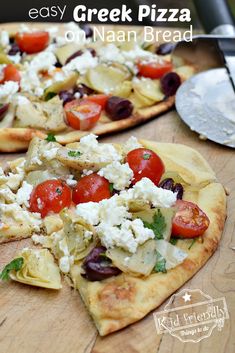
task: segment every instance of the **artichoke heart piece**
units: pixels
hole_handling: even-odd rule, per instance
[[[166,266],[166,270],[168,270],[175,267],[180,264],[186,259],[188,255],[185,251],[174,245],[163,239],[156,241],[156,248],[158,253],[165,259],[166,263],[165,268]]]
[[[23,258],[24,262],[20,270],[16,271],[11,271],[10,274],[11,279],[22,283],[45,288],[54,289],[58,289],[62,288],[60,275],[59,268],[55,262],[53,257],[50,252],[46,249],[24,249],[17,255]]]
[[[66,244],[67,244],[69,253],[73,256],[75,261],[80,260],[87,256],[90,251],[96,244],[96,240],[94,236],[95,232],[93,227],[87,223],[81,218],[75,215],[71,211],[64,209],[60,214],[62,220],[64,225],[63,231],[64,233]]]
[[[174,208],[157,208],[149,209],[148,207],[148,209],[141,211],[133,213],[133,218],[140,218],[142,221],[147,222],[151,224],[153,222],[153,218],[155,214],[160,210],[160,214],[164,217],[165,226],[162,232],[162,238],[168,241],[169,241],[171,236],[172,222],[174,216],[176,212]]]
[[[16,109],[16,118],[14,123],[14,127],[24,128],[25,127],[33,128],[42,129],[42,128],[48,131],[52,131],[56,132],[65,130],[67,126],[64,121],[64,113],[62,101],[60,100],[59,96],[55,96],[55,97],[46,102],[41,102],[37,101],[33,102],[29,100],[27,103],[18,105]]]
[[[74,43],[70,43],[65,45],[64,45],[56,49],[55,54],[57,58],[62,65],[66,65],[65,64],[68,58],[80,49],[80,47],[78,44]]]
[[[130,77],[130,71],[124,66],[121,67],[103,65],[102,63],[94,68],[88,70],[86,77],[90,85],[89,86],[98,92],[103,93],[107,93],[112,92],[125,81],[126,81],[131,78]]]
[[[4,52],[0,50],[0,65],[5,64],[11,64],[12,62]]]
[[[121,249],[117,247],[110,249],[106,251],[106,255],[112,260],[113,265],[117,267],[122,271],[131,274],[135,276],[148,276],[152,271],[156,263],[157,258],[156,247],[156,240],[147,240],[144,244],[139,246],[136,253],[132,254],[127,251]]]
[[[74,72],[72,73],[71,73],[69,77],[65,78],[63,81],[59,81],[54,83],[45,89],[44,94],[44,96],[43,96],[46,101],[50,99],[50,98],[53,94],[55,95],[59,93],[60,91],[64,90],[68,90],[74,87],[76,84],[78,78],[78,74]]]
[[[80,145],[75,143],[74,144],[70,144],[71,148],[67,148],[69,145],[65,147],[62,147],[58,150],[57,155],[57,159],[64,165],[75,170],[82,171],[85,169],[94,171],[95,172],[106,166],[108,164],[112,162],[111,158],[103,158],[106,157],[102,154],[99,154],[99,153],[98,149],[96,154],[92,153],[93,154],[87,153],[80,153],[79,150]],[[100,146],[103,144],[99,144]]]
[[[160,80],[155,80],[147,78],[142,78],[144,79],[138,79],[134,80],[133,85],[134,92],[140,100],[140,97],[144,97],[144,98],[154,102],[155,103],[156,103],[163,100],[164,99],[164,95],[161,89]]]

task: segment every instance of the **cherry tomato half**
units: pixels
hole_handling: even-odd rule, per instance
[[[59,213],[62,209],[71,205],[72,200],[72,196],[71,189],[64,183],[60,180],[47,180],[42,183],[37,185],[32,192],[30,199],[30,208],[29,208],[31,212],[36,212],[40,213],[43,218],[51,212],[54,213]]]
[[[96,123],[99,120],[102,108],[101,105],[97,104],[86,99],[75,99],[70,102],[66,103],[64,107],[65,112],[68,125],[70,125],[73,129],[86,131],[87,130],[91,129]]]
[[[17,33],[15,39],[21,51],[26,53],[29,54],[37,53],[44,50],[47,46],[49,42],[49,33],[45,31],[36,31],[38,32],[33,32],[29,33],[25,32],[26,33]]]
[[[92,201],[94,202],[98,202],[104,199],[108,199],[112,196],[111,194],[109,182],[103,177],[102,177],[95,173],[88,175],[81,178],[78,182],[76,186],[73,191],[73,202],[76,204],[88,202]]]
[[[162,77],[165,74],[171,71],[172,71],[173,67],[171,63],[169,62],[160,63],[156,62],[148,62],[150,63],[138,62],[137,65],[139,73],[139,75],[149,78],[154,79],[158,79]]]
[[[8,64],[3,70],[3,78],[0,83],[3,83],[7,81],[14,81],[20,83],[20,81],[21,77],[19,72],[16,67],[12,64]]]
[[[128,153],[126,158],[126,162],[128,163],[134,174],[134,178],[132,183],[134,184],[140,180],[144,177],[148,178],[157,186],[163,173],[164,173],[165,169],[163,162],[157,154],[151,150],[143,148],[139,148],[134,150],[133,150]]]
[[[192,238],[200,236],[204,233],[209,226],[210,222],[206,214],[194,203],[183,200],[176,200],[176,210],[177,208],[176,214],[173,220],[172,231],[172,235],[184,238]]]
[[[108,95],[102,94],[94,94],[96,95],[91,95],[86,98],[88,100],[100,105],[103,108],[101,109],[105,109],[107,101],[109,97]]]

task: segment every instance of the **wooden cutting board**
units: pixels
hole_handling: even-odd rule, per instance
[[[143,320],[107,337],[100,338],[77,292],[73,291],[64,281],[62,290],[56,291],[36,288],[12,282],[6,283],[0,283],[0,353],[118,353],[193,353],[234,353],[235,337],[235,263],[234,259],[235,237],[235,154],[234,150],[206,141],[199,140],[198,135],[190,131],[180,119],[174,110],[156,119],[141,126],[114,136],[103,138],[103,142],[122,142],[132,135],[141,138],[165,142],[183,143],[196,149],[207,159],[217,174],[219,180],[230,192],[228,198],[228,216],[221,242],[217,251],[207,263],[184,287],[200,289],[214,298],[225,297],[228,307],[230,319],[225,322],[225,326],[221,332],[214,330],[210,337],[198,343],[183,343],[168,334],[158,335],[156,331],[152,313],[146,316]],[[0,245],[0,269],[12,258],[17,250],[32,243],[30,239],[22,241]],[[1,154],[0,163],[20,156],[14,155]],[[162,310],[166,302],[158,309]]]

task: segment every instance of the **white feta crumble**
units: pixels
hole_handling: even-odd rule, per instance
[[[0,32],[0,45],[4,48],[8,46],[10,42],[9,35],[7,31],[3,30],[1,31]]]
[[[94,225],[98,224],[100,220],[99,213],[100,206],[99,203],[93,202],[89,202],[85,203],[81,203],[76,206],[76,214],[82,218],[88,223],[92,225]]]
[[[40,166],[41,164],[42,166],[42,161],[40,160],[38,156],[34,156],[31,160],[32,165],[33,164],[36,164]]]
[[[38,197],[36,201],[37,203],[38,209],[41,210],[42,210],[44,205],[41,199],[39,198]]]
[[[130,185],[134,175],[132,170],[129,166],[128,163],[122,164],[118,161],[114,161],[114,162],[101,169],[98,173],[101,176],[106,178],[109,182],[114,184],[113,185],[114,189],[119,190],[123,190],[129,186]]]
[[[99,212],[100,222],[114,226],[119,225],[126,219],[131,218],[131,214],[128,212],[128,208],[125,206],[117,195],[115,195],[109,199],[105,199],[99,202]]]
[[[111,162],[115,161],[119,161],[123,158],[120,152],[118,152],[116,148],[111,144],[99,144],[97,140],[97,136],[93,134],[88,135],[81,138],[79,146],[79,150],[88,161],[101,162],[111,163]]]
[[[132,253],[136,252],[138,246],[150,239],[154,239],[155,236],[152,230],[144,227],[142,220],[136,219],[132,221],[128,220],[123,221],[120,227],[111,226],[105,223],[101,223],[100,225],[96,227],[96,230],[101,239],[101,243],[107,248],[112,248],[116,246],[120,247]]]
[[[35,244],[39,244],[44,245],[45,241],[45,239],[46,237],[42,235],[33,234],[31,238],[32,240]]]
[[[55,66],[54,66],[57,61],[56,56],[51,52],[47,51],[43,51],[35,56],[32,61],[31,61],[29,66],[30,70],[32,70],[36,72],[45,71],[49,71],[55,69]]]
[[[4,202],[10,203],[14,203],[16,200],[16,196],[11,190],[8,186],[0,188],[0,199],[1,197],[6,201]]]
[[[91,170],[84,169],[82,172],[82,178],[83,176],[87,176],[94,173],[93,172],[92,170]]]
[[[144,200],[149,203],[150,203],[155,207],[170,207],[174,205],[176,201],[176,194],[169,190],[163,189],[156,186],[150,179],[146,178],[143,178],[138,182],[130,189],[126,191],[122,191],[119,196],[125,200],[138,199]]]
[[[114,61],[124,64],[125,63],[125,59],[120,50],[115,44],[111,43],[110,43],[105,46],[101,46],[98,50],[98,55],[100,56],[100,60],[105,62]]]
[[[19,89],[19,85],[17,82],[13,81],[6,81],[6,82],[0,85],[0,103],[9,103],[13,96]]]
[[[132,136],[124,143],[123,148],[124,153],[127,154],[131,151],[135,149],[143,147],[138,141],[136,137]]]
[[[72,256],[64,256],[59,259],[59,267],[62,272],[66,274],[70,271],[70,267],[74,262],[74,257]]]
[[[66,178],[66,183],[67,185],[72,187],[76,185],[77,184],[77,180],[72,179],[75,177],[72,175],[73,174],[69,175],[67,179]]]
[[[57,147],[51,147],[50,143],[49,143],[46,149],[43,151],[42,156],[49,161],[56,158],[57,152],[60,149]]]
[[[93,57],[90,51],[85,51],[83,54],[77,57],[72,60],[61,69],[66,72],[75,71],[75,70],[79,72],[81,74],[85,74],[88,69],[93,68],[98,65],[98,59],[97,57]]]
[[[21,188],[17,191],[16,198],[16,202],[20,205],[22,205],[26,207],[27,209],[29,206],[29,204],[30,196],[33,190],[33,186],[25,181],[23,181]]]
[[[81,96],[82,95],[78,92],[75,92],[74,97],[75,99],[79,99]]]
[[[19,64],[21,60],[21,56],[19,52],[14,55],[8,55],[9,60],[15,64]]]

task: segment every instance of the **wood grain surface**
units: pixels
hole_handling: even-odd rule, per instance
[[[152,313],[146,316],[143,320],[120,331],[103,338],[99,337],[95,328],[77,292],[73,291],[64,281],[62,290],[56,291],[36,288],[12,282],[0,284],[0,353],[133,353],[235,353],[235,262],[234,258],[235,240],[235,151],[208,141],[201,141],[196,133],[191,132],[180,119],[176,112],[172,111],[139,127],[101,139],[105,142],[122,142],[132,135],[141,138],[165,142],[183,143],[196,149],[204,156],[216,172],[219,180],[229,192],[228,201],[228,216],[222,238],[217,251],[207,263],[190,281],[185,284],[184,288],[199,288],[214,298],[225,297],[229,311],[230,319],[226,321],[222,331],[214,330],[209,338],[205,339],[198,343],[183,343],[168,334],[158,335],[156,331]],[[0,268],[12,258],[17,250],[22,248],[27,244],[31,244],[31,239],[0,245]],[[15,158],[20,155],[1,154],[0,158],[2,162]],[[166,302],[158,309],[162,310]]]

